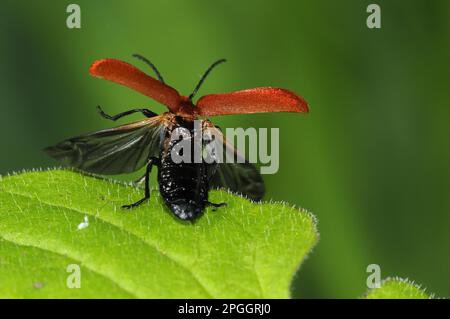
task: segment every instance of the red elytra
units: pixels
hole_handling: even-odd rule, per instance
[[[196,105],[191,102],[188,97],[182,96],[173,88],[151,77],[130,64],[116,59],[102,59],[94,62],[90,68],[90,74],[96,77],[108,80],[128,87],[153,99],[166,106],[173,113],[182,115],[199,116],[210,116],[236,114],[278,112],[290,112],[301,113],[309,111],[308,104],[304,99],[293,92],[281,88],[263,87],[226,93],[205,95],[199,99]]]

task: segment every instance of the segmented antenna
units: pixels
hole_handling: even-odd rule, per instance
[[[155,66],[151,61],[144,57],[138,54],[133,54],[133,58],[134,57],[144,62],[149,65],[156,74],[160,82],[165,83],[161,75]]]
[[[201,86],[212,69],[218,65],[227,61],[226,59],[219,59],[210,66],[203,75],[198,83],[191,94],[189,95],[189,99],[192,100],[192,99],[196,94]]]

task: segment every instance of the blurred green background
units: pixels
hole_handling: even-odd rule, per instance
[[[374,263],[381,265],[382,277],[396,275],[413,279],[441,297],[449,297],[449,7],[449,1],[376,1],[382,9],[382,30],[366,28],[366,6],[374,1],[351,0],[339,1],[156,1],[3,1],[0,7],[0,108],[0,174],[27,168],[54,166],[54,162],[41,152],[42,148],[73,135],[113,125],[96,114],[95,106],[100,103],[108,113],[114,113],[141,106],[160,112],[165,108],[127,88],[89,77],[88,66],[97,58],[113,57],[128,61],[149,72],[148,67],[130,56],[134,53],[144,54],[155,63],[167,82],[184,94],[189,94],[207,66],[216,59],[226,57],[230,62],[217,68],[207,80],[198,95],[262,86],[278,86],[296,91],[310,103],[311,112],[306,116],[291,114],[262,114],[217,117],[214,121],[223,127],[280,127],[280,171],[275,175],[265,176],[268,191],[266,199],[284,200],[311,210],[318,217],[321,240],[301,269],[292,286],[296,297],[354,298],[366,292],[366,265]],[[66,6],[73,2],[81,6],[82,29],[66,28]]]

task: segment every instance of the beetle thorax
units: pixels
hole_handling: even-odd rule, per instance
[[[188,97],[184,96],[182,96],[182,101],[179,106],[176,112],[176,116],[177,115],[185,117],[194,117],[195,115],[195,108],[192,102]]]

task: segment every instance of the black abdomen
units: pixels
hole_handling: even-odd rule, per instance
[[[193,220],[201,215],[205,207],[208,200],[208,194],[209,186],[207,168],[208,164],[204,163],[194,163],[193,161],[187,162],[175,163],[171,156],[171,152],[174,147],[179,141],[172,140],[168,140],[166,146],[162,148],[160,155],[160,162],[158,172],[158,181],[161,195],[169,209],[179,218],[183,220]]]

